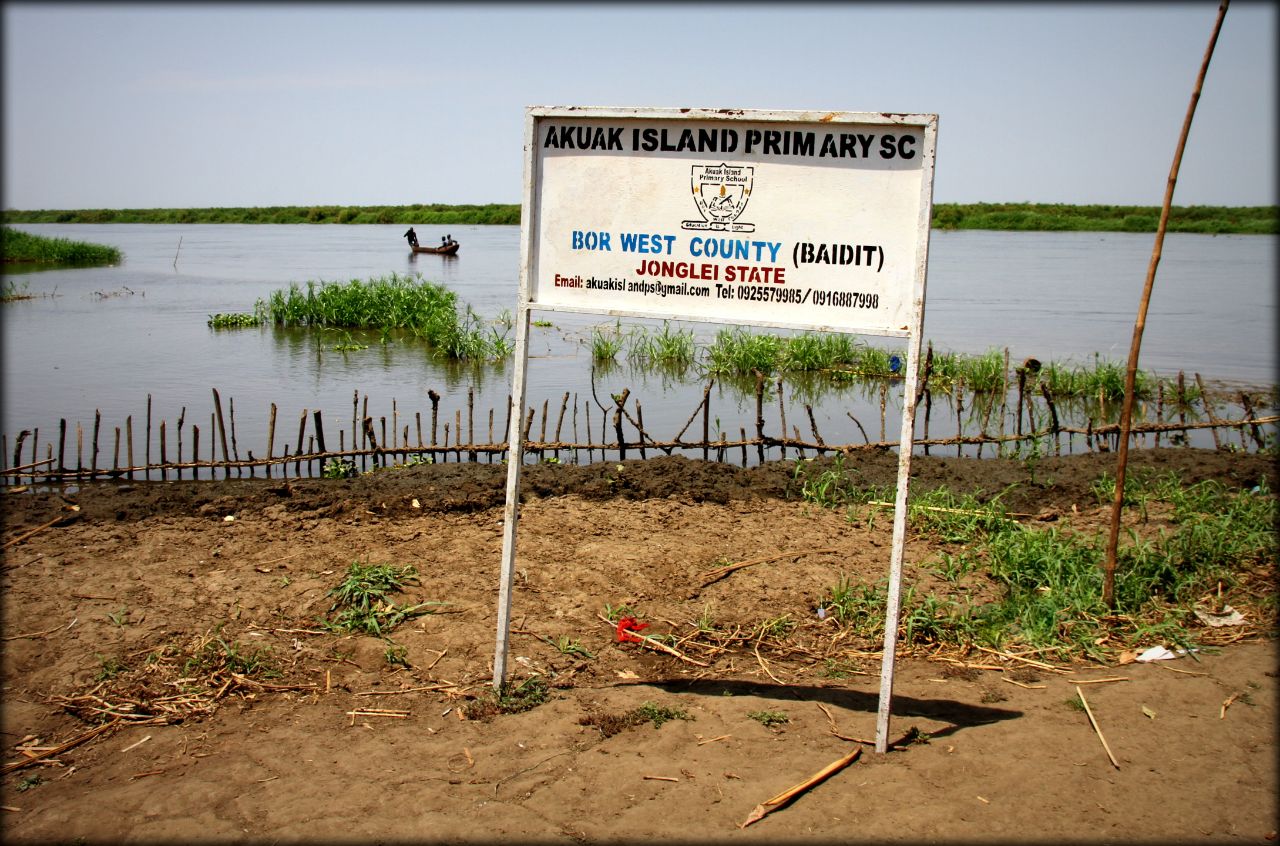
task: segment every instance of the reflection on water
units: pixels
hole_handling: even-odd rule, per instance
[[[519,228],[447,226],[463,246],[458,256],[413,255],[405,251],[399,226],[173,225],[22,225],[29,232],[116,245],[126,254],[120,267],[49,271],[20,277],[36,298],[4,305],[4,399],[0,431],[11,439],[22,429],[56,430],[60,419],[90,426],[98,410],[105,433],[130,421],[139,432],[149,403],[154,421],[208,418],[212,388],[234,403],[241,439],[263,455],[271,404],[286,416],[322,409],[327,419],[349,421],[353,396],[366,401],[374,420],[430,411],[430,392],[441,394],[440,417],[453,421],[471,397],[477,420],[505,419],[511,374],[509,364],[459,364],[441,361],[407,333],[273,329],[211,330],[205,325],[209,314],[252,310],[256,301],[293,282],[350,280],[413,272],[447,285],[500,333],[509,331],[519,279]],[[1151,236],[1089,233],[936,232],[932,238],[925,333],[937,349],[976,354],[1008,346],[1011,358],[1087,364],[1095,353],[1123,362],[1150,250]],[[1143,369],[1268,386],[1275,379],[1275,236],[1168,236],[1142,349]],[[575,411],[591,406],[593,427],[614,404],[609,396],[630,389],[629,409],[641,405],[646,429],[659,440],[672,437],[699,408],[708,379],[701,365],[658,366],[621,359],[609,365],[591,361],[592,327],[615,325],[615,318],[551,312],[529,334],[528,404],[555,417],[566,392]],[[765,378],[762,401],[767,433],[776,434],[785,412],[788,429],[810,439],[814,427],[829,444],[898,437],[902,382],[845,382],[817,373],[786,378],[780,409],[776,377]],[[927,413],[930,436],[998,429],[1002,404],[1011,431],[1016,397],[964,396],[958,407],[954,397],[933,391],[921,407],[919,433]],[[755,434],[756,381],[748,378],[715,378],[707,412],[718,431]],[[1114,421],[1118,408],[1093,399],[1058,403],[1059,416]],[[710,343],[721,326],[698,324],[689,327],[701,346]],[[419,226],[424,244],[445,234],[446,227]],[[901,352],[903,342],[871,337],[865,343]],[[1048,413],[1038,396],[1035,414]]]

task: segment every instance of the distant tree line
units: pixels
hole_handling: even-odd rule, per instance
[[[174,224],[223,223],[252,224],[300,224],[519,225],[521,208],[516,204],[459,205],[421,204],[398,206],[291,206],[161,209],[4,210],[4,223],[151,223]],[[948,230],[1097,231],[1155,232],[1161,209],[1154,206],[1085,205],[1019,203],[934,204],[933,227]],[[1250,207],[1182,206],[1171,209],[1168,231],[1210,234],[1275,234],[1280,231],[1280,216],[1275,205]]]

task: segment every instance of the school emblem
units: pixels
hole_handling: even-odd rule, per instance
[[[734,232],[754,232],[755,224],[739,222],[739,218],[745,210],[751,195],[754,167],[721,164],[715,165],[693,165],[691,173],[691,183],[693,199],[702,218],[698,220],[687,220],[682,222],[682,228],[689,230],[704,230]]]

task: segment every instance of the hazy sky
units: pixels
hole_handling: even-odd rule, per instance
[[[935,202],[1019,201],[1159,205],[1177,138],[1217,11],[1217,2],[1114,4],[900,4],[328,4],[244,5],[4,4],[3,203],[9,209],[520,202],[524,111],[527,105],[631,106],[915,112],[939,114]],[[1177,205],[1262,205],[1275,203],[1277,4],[1237,0],[1230,7],[1201,98],[1174,198]]]

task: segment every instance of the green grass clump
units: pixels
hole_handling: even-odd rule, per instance
[[[613,327],[593,327],[591,346],[593,360],[597,362],[604,362],[613,361],[622,350],[626,341],[626,336],[623,332],[619,322]]]
[[[346,283],[308,282],[305,289],[295,283],[256,302],[254,314],[261,322],[280,327],[302,327],[382,330],[384,342],[396,331],[424,341],[437,355],[456,360],[502,359],[511,351],[511,342],[496,327],[487,327],[469,306],[459,315],[456,294],[444,286],[424,281],[419,274],[404,276],[393,273],[387,276],[366,280],[353,279]]]
[[[54,267],[81,267],[119,264],[123,257],[119,249],[110,246],[35,235],[6,227],[0,227],[0,248],[5,263],[30,263]]]
[[[639,721],[648,721],[653,723],[655,729],[660,728],[665,722],[673,720],[692,720],[687,712],[682,709],[668,706],[662,706],[652,702],[645,702],[634,711],[635,715],[640,718]]]
[[[747,717],[756,721],[766,728],[773,729],[777,727],[790,722],[788,715],[783,712],[777,711],[763,710],[748,712]]]
[[[248,677],[256,676],[272,678],[282,675],[269,647],[249,648],[236,641],[227,641],[220,636],[221,625],[212,634],[202,639],[185,662],[182,672],[184,676],[225,671]]]
[[[725,329],[719,331],[713,343],[706,351],[706,364],[709,373],[717,374],[747,375],[757,371],[767,375],[772,373],[778,368],[784,344],[780,337],[766,334],[757,334],[741,329]]]
[[[1123,399],[1127,367],[1127,363],[1105,360],[1096,354],[1093,367],[1073,366],[1051,362],[1044,366],[1038,376],[1038,381],[1046,386],[1055,398],[1079,398],[1098,399],[1105,402],[1116,402]],[[1158,380],[1152,374],[1139,370],[1135,374],[1135,398],[1146,399],[1152,397]],[[1030,389],[1035,387],[1035,381],[1028,379]]]
[[[694,361],[696,346],[692,330],[672,328],[669,323],[664,322],[661,329],[652,333],[638,329],[629,336],[628,358],[643,364],[656,364],[672,367],[686,367]]]
[[[463,707],[463,713],[468,719],[485,720],[499,714],[509,714],[525,712],[545,703],[550,697],[550,691],[546,680],[540,676],[532,676],[517,685],[509,680],[504,682],[497,693],[491,689]]]
[[[357,561],[352,563],[343,582],[331,589],[327,594],[335,600],[328,611],[338,611],[337,617],[320,621],[330,631],[349,633],[361,633],[380,637],[406,620],[429,613],[429,607],[445,604],[438,602],[426,602],[415,605],[398,606],[387,598],[390,593],[400,591],[410,582],[418,581],[415,568],[410,565],[399,567],[388,564],[363,564]]]
[[[863,504],[873,501],[893,501],[895,486],[884,487],[858,484],[850,474],[858,471],[846,469],[846,457],[838,453],[825,467],[810,460],[799,460],[795,462],[791,487],[803,501],[826,508],[844,507]]]

